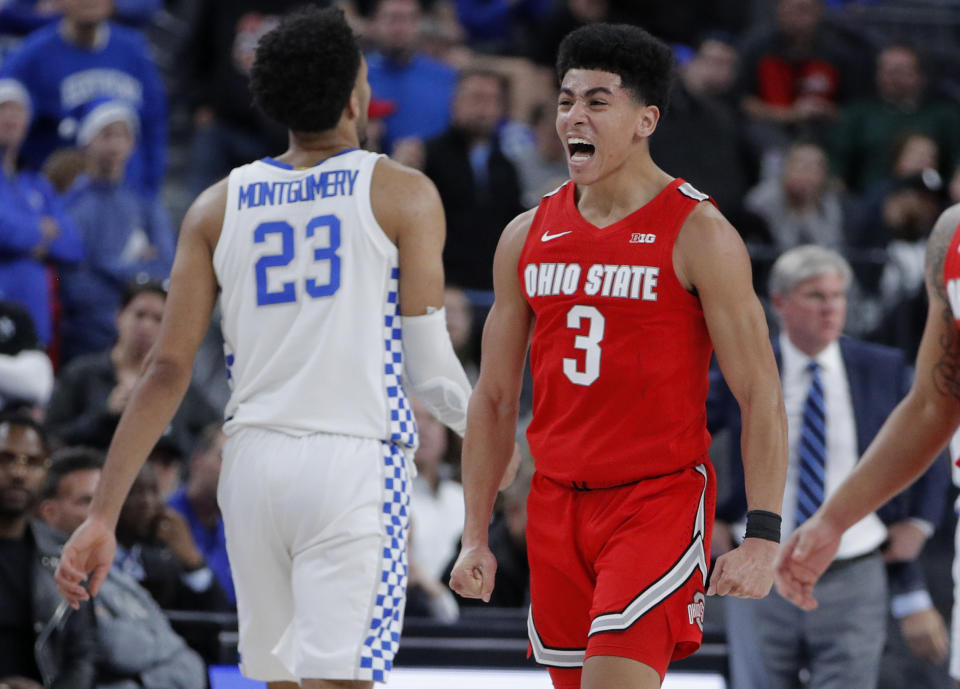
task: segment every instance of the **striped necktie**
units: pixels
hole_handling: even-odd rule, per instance
[[[803,414],[797,453],[799,458],[798,469],[796,526],[798,526],[808,519],[824,501],[826,458],[826,421],[823,388],[816,360],[812,360],[807,367],[811,374],[811,381],[806,401],[803,408]]]

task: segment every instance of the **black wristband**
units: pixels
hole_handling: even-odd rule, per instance
[[[763,510],[751,510],[747,512],[746,521],[746,528],[744,538],[758,538],[779,543],[781,532],[781,515],[772,512]]]

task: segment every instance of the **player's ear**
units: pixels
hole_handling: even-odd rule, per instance
[[[641,108],[638,114],[635,127],[635,136],[639,138],[647,138],[651,136],[656,128],[660,118],[660,111],[658,106],[652,105],[646,105]]]
[[[360,119],[361,107],[361,99],[357,89],[355,87],[351,92],[346,108],[349,119],[356,120]]]

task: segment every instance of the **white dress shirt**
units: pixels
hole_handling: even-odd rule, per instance
[[[859,458],[856,424],[846,371],[838,342],[834,341],[816,356],[824,391],[827,431],[825,496],[829,497],[852,471]],[[810,387],[812,375],[807,368],[811,359],[792,344],[783,332],[780,336],[781,356],[781,377],[784,401],[788,423],[788,439],[789,459],[783,504],[782,525],[782,539],[786,538],[795,528],[797,496],[798,464],[797,448],[801,432],[803,410]],[[836,558],[844,559],[866,554],[880,546],[886,537],[886,528],[877,516],[872,513],[844,532]]]

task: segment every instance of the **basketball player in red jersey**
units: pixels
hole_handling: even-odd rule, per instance
[[[672,67],[671,49],[636,26],[593,24],[569,34],[561,46],[557,62],[561,85],[556,128],[567,150],[571,181],[510,223],[501,238],[494,262],[495,302],[484,329],[481,375],[470,403],[463,458],[463,477],[467,513],[461,552],[451,576],[451,587],[463,596],[489,600],[497,564],[487,545],[487,528],[497,488],[512,451],[523,363],[529,342],[534,385],[534,411],[527,438],[537,466],[528,503],[527,545],[531,571],[530,644],[535,659],[548,666],[557,689],[659,688],[670,660],[693,653],[700,645],[715,489],[705,422],[708,365],[713,348],[744,413],[743,447],[751,522],[744,544],[718,561],[708,592],[762,598],[772,586],[786,463],[786,426],[779,380],[762,309],[752,289],[749,259],[739,236],[701,192],[656,167],[647,149],[667,94]]]
[[[926,257],[926,282],[929,310],[916,360],[914,381],[910,392],[891,414],[853,471],[812,517],[791,535],[778,558],[776,574],[777,589],[781,594],[802,608],[813,609],[818,605],[813,595],[814,585],[833,558],[844,531],[920,476],[944,448],[960,423],[960,207],[960,203],[947,209],[937,221],[928,241]]]

